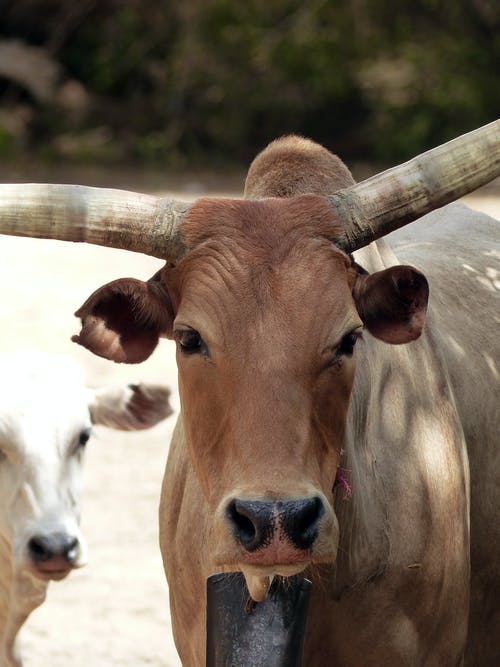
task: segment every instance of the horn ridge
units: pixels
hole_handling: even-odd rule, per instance
[[[428,151],[402,164],[326,197],[328,203],[336,213],[344,228],[344,237],[338,240],[338,245],[347,252],[351,252],[413,221],[431,211],[455,200],[483,185],[500,175],[500,119]]]
[[[140,252],[163,259],[175,259],[182,250],[180,238],[180,227],[184,215],[191,204],[123,190],[74,185],[36,184],[1,184],[0,189],[0,234],[88,243]]]

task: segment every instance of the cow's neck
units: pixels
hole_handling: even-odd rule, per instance
[[[1,651],[4,652],[5,640],[5,634],[8,623],[8,619],[12,586],[11,544],[0,533],[0,627]]]
[[[16,653],[15,643],[19,630],[32,610],[39,606],[45,599],[47,583],[37,579],[26,571],[14,572],[12,566],[12,550],[11,543],[0,534],[0,637],[1,641],[0,652],[4,662],[0,662],[9,666],[18,664]]]
[[[411,438],[405,424],[418,399],[421,390],[415,380],[419,366],[433,356],[425,335],[417,344],[392,346],[379,341],[366,333],[364,339],[357,349],[357,371],[348,416],[344,453],[339,464],[345,468],[352,488],[352,495],[348,500],[340,488],[336,494],[336,510],[340,526],[340,546],[336,570],[337,592],[376,579],[383,573],[398,547],[390,536],[394,519],[392,503],[394,478],[413,456],[416,445],[415,437]],[[355,260],[370,273],[398,263],[397,258],[385,242],[379,241],[356,253]],[[430,393],[437,390],[429,385],[427,389]],[[400,429],[394,429],[394,423],[399,424]],[[438,378],[439,369],[432,375]]]
[[[0,534],[0,629],[5,628],[5,620],[9,605],[9,601],[11,593],[12,575],[12,567],[11,544],[4,536]]]
[[[357,263],[369,272],[372,273],[400,263],[389,245],[382,239],[370,244],[354,253],[354,257]]]

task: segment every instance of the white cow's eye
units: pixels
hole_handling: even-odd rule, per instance
[[[88,428],[81,431],[78,437],[77,443],[77,447],[80,448],[85,446],[89,439],[91,434],[91,430],[92,429]]]

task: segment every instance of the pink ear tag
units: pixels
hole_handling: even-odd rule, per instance
[[[334,484],[334,489],[339,488],[343,490],[344,494],[343,499],[346,500],[350,498],[352,494],[352,490],[350,484],[345,475],[349,470],[345,468],[338,467]]]

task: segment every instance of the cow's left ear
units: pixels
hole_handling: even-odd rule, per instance
[[[122,386],[113,386],[90,390],[89,409],[92,423],[101,425],[120,430],[142,430],[153,426],[173,413],[169,401],[170,391],[167,386],[141,383]]]
[[[170,301],[162,285],[160,271],[147,282],[129,278],[119,279],[105,285],[94,292],[75,314],[81,321],[81,333],[72,337],[73,341],[87,348],[96,355],[121,363],[139,363],[148,358],[156,347],[160,336],[169,335],[173,319]]]
[[[353,291],[353,296],[356,303],[358,312],[366,327],[371,334],[387,343],[396,344],[406,343],[418,338],[422,332],[425,322],[429,290],[428,283],[424,275],[413,267],[401,265],[371,274],[358,274]]]

